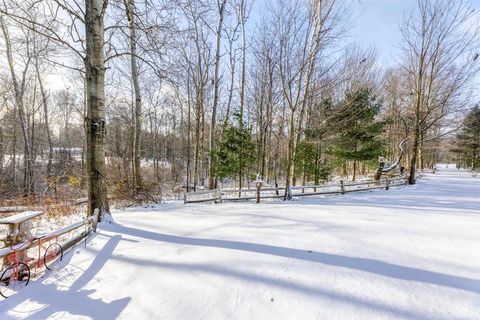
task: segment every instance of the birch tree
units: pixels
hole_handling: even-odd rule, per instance
[[[101,214],[109,212],[109,208],[107,196],[105,162],[105,137],[106,133],[105,112],[105,77],[104,54],[104,18],[108,4],[108,0],[85,0],[85,51],[86,103],[87,113],[85,119],[85,124],[87,135],[87,156],[88,194],[88,214],[93,215],[95,209],[99,210]]]

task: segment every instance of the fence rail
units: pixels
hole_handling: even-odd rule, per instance
[[[379,180],[372,180],[356,182],[345,182],[342,180],[338,183],[313,185],[293,186],[289,187],[286,196],[289,200],[298,197],[320,195],[342,194],[363,191],[379,189],[384,189],[388,190],[392,187],[406,184],[407,180],[406,177],[398,177],[394,178],[387,178]],[[285,191],[285,187],[268,187],[258,189],[254,188],[250,189],[222,189],[204,190],[196,192],[192,192],[184,193],[184,203],[216,202],[220,203],[226,201],[237,201],[261,199],[285,198]]]
[[[215,189],[213,190],[205,190],[194,192],[184,193],[184,203],[214,202],[233,201],[252,200],[256,199],[257,195],[257,189]],[[262,199],[273,198],[283,198],[285,188],[281,187],[275,188],[269,187],[267,188],[263,188],[260,190]]]
[[[85,228],[83,230],[72,237],[64,240],[62,244],[63,249],[66,250],[70,247],[84,238],[88,236],[93,229],[92,225],[94,225],[98,219],[98,213],[95,215],[78,222],[66,227],[51,232],[32,239],[26,240],[13,246],[0,249],[0,258],[3,258],[17,251],[25,251],[39,246],[40,244],[62,236],[68,233],[72,232],[81,228]]]

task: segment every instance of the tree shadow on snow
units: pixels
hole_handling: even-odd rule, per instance
[[[476,293],[480,293],[480,282],[479,280],[420,269],[412,267],[398,265],[374,259],[344,256],[335,254],[326,253],[261,244],[246,242],[215,239],[208,239],[178,236],[165,234],[128,227],[116,224],[114,229],[107,225],[103,229],[112,231],[152,240],[183,245],[199,246],[243,251],[278,256],[287,258],[298,259],[333,266],[347,268],[380,275],[391,278],[409,281],[413,281],[468,291]]]
[[[381,302],[377,302],[370,299],[364,299],[360,297],[311,286],[292,281],[257,274],[250,272],[242,272],[231,267],[227,268],[211,264],[185,263],[173,263],[153,261],[150,259],[146,260],[141,260],[142,265],[150,265],[159,268],[171,270],[175,272],[182,272],[190,274],[193,272],[198,272],[215,275],[233,280],[238,279],[252,283],[257,283],[289,291],[293,291],[305,294],[310,297],[317,297],[322,299],[329,300],[348,306],[352,305],[356,308],[362,308],[375,310],[385,315],[386,318],[391,317],[402,317],[406,319],[428,320],[432,320],[432,315],[417,311],[413,311],[392,305],[388,305]],[[131,258],[124,256],[115,256],[111,258],[118,260],[134,264],[138,264],[140,260]],[[455,319],[454,317],[450,317],[449,320]]]
[[[327,205],[365,207],[372,207],[413,210],[414,209],[422,209],[419,213],[460,214],[480,214],[480,202],[476,196],[474,196],[472,190],[480,190],[478,185],[470,183],[460,184],[456,183],[454,188],[450,185],[441,185],[429,186],[425,184],[421,185],[414,189],[410,187],[393,188],[389,191],[382,190],[366,191],[362,191],[355,194],[348,194],[343,196],[327,197],[319,197],[305,198],[295,202],[295,205]]]
[[[109,302],[89,297],[96,290],[88,290],[84,288],[93,279],[106,263],[114,250],[122,239],[120,235],[116,235],[109,239],[86,270],[82,270],[80,276],[72,283],[68,289],[64,290],[55,282],[46,284],[39,280],[33,282],[19,293],[2,302],[5,303],[4,310],[10,310],[14,312],[16,316],[21,316],[21,313],[30,313],[30,315],[21,318],[28,319],[45,319],[54,314],[61,315],[62,313],[80,316],[85,316],[95,319],[116,319],[125,308],[131,300],[131,296]],[[18,311],[17,314],[14,309],[26,300],[28,300],[43,305],[37,310]],[[75,247],[65,254],[64,258],[59,265],[60,270],[68,266],[76,249]],[[51,273],[47,272],[44,278],[48,280]]]

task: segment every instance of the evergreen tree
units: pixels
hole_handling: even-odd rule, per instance
[[[216,175],[219,179],[223,179],[227,177],[235,177],[241,172],[245,172],[245,168],[248,168],[254,161],[254,155],[255,147],[250,133],[248,129],[242,126],[227,125],[224,130],[223,134],[216,148],[212,152],[212,158],[214,161],[214,170]],[[243,177],[237,177],[240,179]]]
[[[302,184],[313,180],[314,184],[318,184],[320,180],[328,180],[333,170],[332,166],[322,154],[321,141],[317,140],[307,135],[305,139],[298,144],[296,153],[295,162],[295,176],[302,176],[303,180]]]
[[[297,144],[297,150],[295,154],[295,176],[303,176],[303,182],[309,181],[311,176],[315,174],[317,156],[317,152],[314,141],[306,139]]]
[[[312,181],[315,185],[319,184],[321,180],[328,180],[333,170],[332,164],[330,162],[325,151],[328,147],[328,143],[325,113],[333,106],[331,99],[325,98],[307,110],[307,119],[304,132],[304,139],[298,143],[296,147],[295,160],[295,177],[302,177],[302,184]]]
[[[384,122],[376,120],[376,117],[380,111],[381,105],[372,93],[370,89],[362,88],[352,92],[348,93],[343,101],[338,105],[332,108],[332,114],[328,125],[330,130],[333,135],[333,144],[331,152],[344,162],[353,160],[353,180],[355,180],[359,161],[366,161],[375,159],[380,156],[383,152],[384,143],[380,136],[384,126]]]
[[[453,151],[459,154],[462,161],[467,165],[473,170],[480,169],[480,108],[477,104],[468,114],[461,130],[456,137],[457,141],[457,147]]]
[[[332,168],[326,159],[321,157],[319,153],[319,147],[317,146],[315,141],[308,140],[304,140],[297,147],[297,151],[295,160],[296,162],[296,175],[299,176],[303,175],[303,182],[305,183],[313,180],[316,185],[320,180],[328,180],[332,172]]]

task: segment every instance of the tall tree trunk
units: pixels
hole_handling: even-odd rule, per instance
[[[14,66],[14,62],[9,34],[2,15],[0,15],[0,24],[5,42],[5,48],[10,74],[11,74],[14,92],[15,105],[18,111],[19,118],[21,125],[24,143],[24,166],[25,170],[24,181],[24,195],[29,196],[33,191],[33,165],[32,152],[29,134],[29,129],[27,120],[24,109],[24,100],[23,102],[26,76],[31,60],[31,56],[26,57],[26,61],[23,72],[21,83],[18,81]]]
[[[103,48],[104,42],[104,15],[108,4],[108,0],[86,0],[85,20],[86,40],[86,52],[85,63],[86,77],[87,97],[86,101],[87,107],[87,116],[85,119],[85,123],[87,135],[87,161],[88,189],[88,215],[93,215],[95,209],[98,209],[100,214],[109,213],[109,208],[107,196],[105,162],[105,138],[106,134],[105,113],[105,96],[104,79],[105,73]]]
[[[215,146],[215,131],[217,108],[219,96],[219,75],[220,55],[221,35],[223,24],[224,14],[224,10],[227,0],[222,0],[219,4],[218,12],[219,18],[216,33],[216,44],[214,64],[214,95],[213,100],[211,122],[210,133],[208,163],[208,171],[209,177],[208,188],[213,190],[215,181],[215,175],[213,163],[212,158],[212,152]]]
[[[130,39],[130,55],[131,71],[134,93],[135,103],[134,116],[133,159],[133,178],[135,193],[138,193],[143,187],[140,156],[141,135],[142,127],[142,109],[141,94],[139,82],[139,77],[136,48],[137,44],[136,27],[135,17],[136,15],[134,0],[124,0],[127,18],[129,23]]]
[[[246,43],[245,20],[245,0],[240,0],[239,13],[241,28],[242,53],[241,75],[240,92],[240,108],[239,121],[240,131],[242,131],[244,126],[243,118],[244,116],[245,92],[246,64]],[[240,156],[239,167],[239,190],[241,190],[242,186],[244,173],[243,170],[243,160]],[[239,198],[242,194],[239,192]]]
[[[417,159],[419,151],[421,131],[420,125],[420,121],[422,101],[422,87],[423,71],[424,61],[422,56],[419,62],[419,71],[417,79],[416,88],[415,111],[414,134],[414,138],[412,151],[412,155],[410,163],[410,173],[408,183],[412,185],[415,184],[416,180],[415,176],[416,174]]]
[[[228,96],[226,112],[224,120],[222,125],[220,137],[223,137],[224,132],[228,123],[228,120],[230,115],[234,89],[235,81],[235,68],[236,64],[235,55],[236,57],[235,52],[233,49],[233,44],[234,40],[231,38],[229,38],[229,54],[230,76],[230,83],[228,92]]]
[[[289,126],[288,149],[287,161],[286,176],[285,192],[284,196],[284,200],[287,200],[288,192],[290,185],[291,187],[293,172],[294,168],[293,163],[295,156],[295,127],[294,110],[291,110],[290,121]]]
[[[268,81],[268,94],[266,106],[266,114],[265,123],[262,124],[263,136],[262,147],[262,151],[261,174],[264,180],[264,181],[268,181],[268,166],[269,160],[268,149],[269,151],[268,144],[271,139],[272,125],[273,93],[273,68],[270,67],[270,62],[269,60]]]
[[[353,166],[353,174],[352,181],[355,181],[356,179],[357,165],[357,161],[358,160],[354,159]]]
[[[420,170],[424,170],[425,168],[425,160],[424,147],[423,143],[420,142],[418,148],[418,157],[419,161],[418,161],[420,166]],[[423,141],[424,137],[424,133],[422,129],[422,133],[420,135],[420,141]]]
[[[52,165],[53,153],[53,145],[51,136],[50,131],[49,119],[48,114],[47,95],[45,89],[43,85],[43,81],[41,77],[38,60],[36,57],[35,62],[35,67],[36,75],[38,80],[42,98],[43,111],[44,115],[44,119],[46,130],[47,139],[49,150],[47,168],[47,177],[51,176]]]
[[[240,92],[240,128],[243,128],[244,105],[245,95],[245,88],[246,66],[246,43],[245,20],[245,4],[244,0],[241,0],[240,3],[240,14],[239,14],[241,26],[241,30],[242,52],[241,77]]]
[[[415,184],[416,180],[416,172],[417,158],[419,151],[419,141],[420,131],[417,125],[415,126],[414,139],[412,150],[412,156],[410,162],[410,173],[408,181],[408,183],[412,185]]]
[[[202,102],[201,122],[201,126],[200,145],[200,163],[199,168],[200,176],[200,180],[202,187],[205,187],[205,177],[206,179],[205,172],[205,140],[205,110],[204,105]],[[202,94],[202,101],[205,102],[205,100],[203,97],[203,92]]]
[[[195,89],[195,143],[194,164],[193,181],[194,185],[193,187],[194,191],[197,191],[197,186],[200,181],[203,181],[203,169],[203,146],[204,138],[203,140],[204,132],[204,96],[205,84],[206,84],[202,58],[202,48],[200,44],[200,38],[201,40],[198,24],[197,25],[198,19],[194,17],[194,25],[193,23],[195,38],[194,36],[196,52],[196,64],[195,68],[196,76],[193,76]],[[192,15],[194,15],[192,7]]]
[[[190,193],[191,177],[191,103],[190,82],[190,77],[188,77],[187,80],[187,104],[188,108],[187,119],[187,151],[186,176],[186,191]]]
[[[356,180],[357,166],[358,162],[357,159],[354,159],[353,166],[353,174],[352,181],[354,181]],[[357,155],[358,147],[357,141],[353,142],[355,143],[354,149],[355,155]]]
[[[201,110],[200,99],[198,94],[197,92],[196,103],[196,112],[195,135],[195,145],[194,162],[193,183],[193,187],[194,191],[197,191],[197,186],[199,179],[198,180],[199,174],[199,165],[200,159],[199,161],[200,151],[200,139],[201,117]]]
[[[473,172],[476,168],[477,158],[477,150],[475,149],[474,148],[472,160],[471,169]]]
[[[17,141],[17,129],[16,127],[17,109],[15,105],[13,107],[13,122],[12,127],[13,125],[12,150],[12,164],[11,162],[12,170],[12,179],[14,190],[15,191],[17,191],[17,187],[16,168],[16,163],[17,147],[16,149]]]

